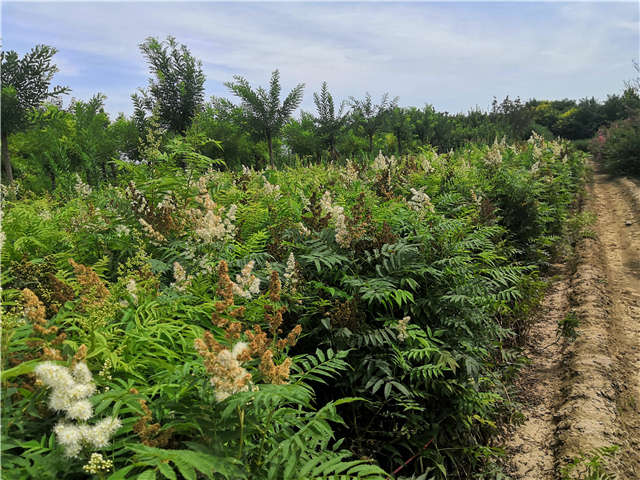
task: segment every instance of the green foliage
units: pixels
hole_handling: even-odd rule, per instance
[[[616,476],[608,472],[607,464],[610,459],[615,456],[620,447],[615,446],[600,447],[588,453],[580,455],[574,458],[566,465],[561,470],[562,480],[615,480]]]
[[[363,158],[346,166],[329,163],[259,172],[247,167],[242,172],[210,170],[216,145],[208,140],[208,128],[222,119],[199,115],[185,136],[154,137],[141,148],[143,163],[114,159],[115,180],[78,195],[38,196],[31,192],[4,201],[3,227],[6,240],[2,258],[3,477],[80,478],[92,451],[86,447],[77,458],[66,459],[53,429],[62,415],[49,409],[46,388],[34,384],[33,370],[46,354],[67,366],[82,343],[87,347],[87,363],[98,389],[90,398],[96,417],[117,416],[123,424],[106,447],[95,451],[114,463],[105,478],[261,478],[282,479],[349,478],[383,479],[414,455],[401,474],[438,479],[467,477],[494,469],[498,452],[491,439],[515,413],[508,385],[520,361],[516,346],[532,326],[528,316],[543,292],[537,271],[551,260],[561,239],[584,223],[568,226],[570,209],[584,181],[584,156],[564,144],[533,137],[530,144],[473,145],[442,155],[427,145],[414,156]],[[71,113],[52,110],[43,125],[72,133],[79,123],[99,139],[105,125],[99,107],[82,104]],[[42,309],[26,307],[25,287],[42,302]],[[223,382],[230,371],[251,376],[245,383]],[[33,312],[44,315],[44,325],[34,329]]]
[[[138,93],[131,95],[136,110],[134,115],[141,129],[145,124],[145,116],[147,112],[151,113],[157,116],[162,126],[173,132],[184,133],[190,125],[194,116],[201,108],[204,98],[204,85],[205,77],[202,71],[201,62],[192,56],[186,45],[177,43],[174,37],[168,36],[166,41],[160,42],[155,37],[150,37],[140,44],[140,50],[146,58],[152,76],[149,80],[148,90],[140,89]]]
[[[627,119],[616,122],[607,128],[602,128],[597,135],[592,141],[591,148],[597,159],[600,160],[606,169],[613,173],[620,174],[640,175],[640,113],[637,113]]]
[[[345,103],[342,102],[337,112],[336,110],[333,97],[329,90],[326,82],[323,82],[320,93],[314,93],[314,103],[316,107],[317,116],[314,119],[316,127],[316,135],[328,150],[332,158],[336,160],[337,154],[336,145],[349,117],[344,112]]]
[[[268,91],[261,87],[254,90],[250,85],[247,80],[240,76],[234,76],[234,82],[229,82],[225,84],[233,94],[241,99],[243,108],[249,125],[257,136],[262,136],[268,144],[269,158],[272,165],[274,164],[273,145],[274,138],[278,138],[281,130],[296,108],[300,105],[303,96],[304,84],[297,84],[281,103],[280,98],[281,90],[279,70],[275,70],[272,75]]]
[[[46,45],[36,45],[20,59],[15,51],[4,51],[0,52],[2,89],[1,96],[1,116],[2,166],[6,180],[10,183],[13,179],[12,167],[8,147],[8,136],[25,128],[28,122],[28,116],[31,111],[40,107],[47,100],[69,92],[67,87],[57,86],[49,90],[50,83],[54,75],[58,70],[56,66],[51,63],[53,55],[58,51],[54,48]]]
[[[352,115],[354,124],[363,132],[369,143],[369,153],[373,153],[373,141],[375,134],[379,132],[383,125],[387,111],[397,106],[398,99],[396,98],[390,101],[387,92],[383,95],[379,104],[374,104],[371,96],[368,92],[363,99],[358,99],[354,97],[350,97],[349,102],[353,111]]]
[[[563,318],[558,321],[559,332],[562,336],[566,338],[574,339],[578,336],[577,329],[580,323],[578,318],[575,312],[568,312]]]

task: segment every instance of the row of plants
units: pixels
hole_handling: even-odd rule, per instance
[[[111,117],[105,110],[105,96],[99,93],[86,100],[73,99],[65,108],[61,99],[71,91],[63,86],[50,87],[53,77],[58,70],[54,62],[55,48],[39,44],[21,57],[14,51],[0,52],[2,63],[2,149],[3,183],[10,184],[15,177],[24,188],[42,193],[56,189],[69,190],[76,173],[95,187],[101,183],[119,181],[111,159],[116,158],[137,162],[145,160],[146,129],[161,127],[164,147],[176,137],[184,138],[201,154],[224,161],[228,168],[238,170],[244,165],[260,168],[319,162],[372,157],[379,149],[398,155],[411,153],[428,143],[442,153],[472,143],[489,143],[504,136],[509,142],[526,140],[533,131],[549,139],[559,137],[576,140],[584,148],[599,128],[624,119],[640,108],[638,90],[632,84],[623,93],[608,96],[606,100],[545,100],[495,99],[487,112],[477,108],[464,113],[439,112],[430,104],[402,107],[397,99],[386,94],[378,99],[367,93],[359,97],[335,98],[326,82],[313,95],[313,108],[297,112],[305,93],[302,82],[288,92],[283,92],[279,72],[275,69],[266,87],[254,86],[238,75],[225,84],[230,96],[205,99],[205,77],[201,64],[186,47],[170,37],[163,41],[150,37],[138,46],[149,68],[149,84],[132,95],[134,114]]]
[[[569,214],[584,180],[584,155],[562,142],[550,142],[534,135],[527,143],[478,145],[440,155],[429,146],[402,158],[380,154],[370,159],[259,171],[246,167],[236,173],[207,168],[212,162],[180,138],[161,148],[146,148],[142,163],[116,161],[119,182],[94,189],[77,176],[73,190],[53,196],[3,189],[2,308],[2,478],[216,479],[407,478],[492,478],[498,475],[501,451],[494,438],[518,416],[509,383],[522,361],[517,348],[530,329],[529,315],[544,292],[540,273],[559,250]]]

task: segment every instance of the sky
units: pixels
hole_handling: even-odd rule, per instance
[[[547,99],[595,97],[600,99],[623,90],[625,82],[637,75],[632,65],[640,57],[639,2],[441,2],[185,2],[2,2],[1,38],[3,50],[15,50],[21,55],[40,42],[58,48],[54,61],[60,69],[52,83],[71,87],[70,97],[86,100],[99,91],[107,96],[106,108],[113,118],[118,112],[133,113],[130,95],[148,83],[149,72],[138,45],[151,35],[162,39],[172,35],[202,61],[207,99],[211,95],[232,97],[224,83],[241,74],[253,85],[267,85],[272,71],[279,68],[284,91],[300,83],[306,84],[302,109],[313,112],[313,95],[325,80],[338,103],[350,96],[361,98],[368,91],[376,98],[387,92],[404,106],[431,104],[440,111],[465,112],[472,108],[488,109],[494,96]]]

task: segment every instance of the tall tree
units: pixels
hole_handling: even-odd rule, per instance
[[[166,41],[161,42],[153,37],[149,37],[140,45],[140,49],[146,58],[151,76],[147,89],[139,89],[139,93],[132,94],[135,110],[134,116],[138,122],[143,122],[146,112],[156,113],[160,124],[170,130],[179,133],[184,133],[191,123],[195,115],[202,107],[204,100],[204,89],[205,75],[203,74],[201,61],[195,59],[184,44],[178,44],[173,36],[168,36]]]
[[[412,127],[413,132],[420,145],[425,145],[431,142],[433,136],[436,113],[432,105],[427,104],[421,109],[414,107],[410,107],[408,110],[409,121]]]
[[[387,122],[387,129],[395,136],[397,144],[397,153],[402,154],[413,136],[413,129],[410,120],[408,110],[400,107],[395,107],[391,108],[386,116]]]
[[[37,45],[20,59],[15,51],[0,52],[1,66],[1,81],[2,85],[1,96],[1,154],[4,173],[8,182],[13,181],[13,170],[9,155],[8,142],[8,135],[26,128],[28,121],[28,113],[32,110],[39,107],[48,99],[64,94],[70,90],[66,87],[57,86],[50,90],[49,86],[54,75],[58,70],[57,66],[51,63],[52,57],[58,52],[55,48],[45,45]]]
[[[319,136],[328,149],[331,156],[334,160],[337,158],[336,143],[338,137],[346,122],[348,116],[343,113],[345,102],[342,102],[336,113],[332,95],[328,90],[327,83],[323,81],[320,93],[314,93],[314,101],[317,111],[317,115],[314,120]]]
[[[299,84],[291,90],[282,103],[280,103],[281,88],[279,71],[276,69],[272,74],[268,92],[262,86],[254,90],[245,78],[238,76],[234,76],[235,81],[225,83],[232,93],[241,99],[243,108],[251,126],[255,132],[267,141],[270,164],[274,166],[273,153],[273,139],[278,137],[284,125],[301,102],[303,96],[304,84]]]
[[[369,145],[369,152],[373,153],[373,141],[375,134],[380,131],[384,123],[385,114],[391,109],[397,107],[398,97],[396,97],[392,100],[389,100],[388,92],[383,95],[379,104],[374,104],[371,95],[367,92],[363,100],[350,97],[350,104],[353,109],[353,115],[355,124],[361,127],[367,137]]]

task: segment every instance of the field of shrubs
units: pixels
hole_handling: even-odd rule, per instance
[[[563,141],[548,141],[535,134],[527,141],[472,144],[443,154],[428,146],[403,156],[380,154],[336,162],[326,159],[306,167],[217,169],[181,137],[144,151],[142,161],[115,160],[118,180],[92,187],[77,175],[69,189],[40,195],[3,185],[2,252],[3,478],[71,479],[76,478],[141,479],[500,478],[501,448],[494,438],[519,417],[510,382],[523,362],[518,349],[545,286],[540,274],[563,251],[566,225],[585,181],[585,155]]]

